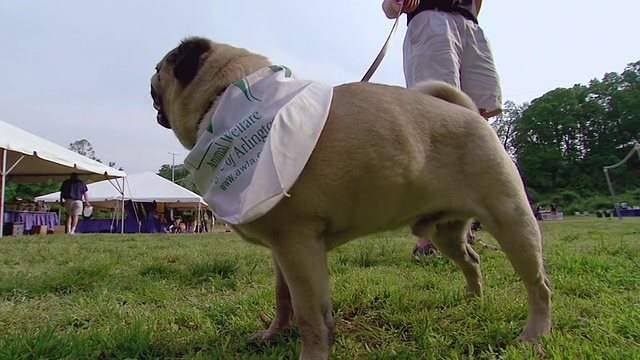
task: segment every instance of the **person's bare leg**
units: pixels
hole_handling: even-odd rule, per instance
[[[79,218],[79,216],[77,215],[72,215],[71,218],[71,233],[73,234],[75,233]]]

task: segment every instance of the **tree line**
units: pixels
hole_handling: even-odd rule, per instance
[[[510,101],[505,102],[504,111],[492,124],[503,144],[519,168],[530,194],[535,197],[572,191],[579,196],[605,195],[609,193],[603,167],[619,163],[640,141],[640,61],[627,65],[621,73],[611,72],[604,75],[602,79],[593,79],[586,85],[575,85],[570,88],[557,88],[528,103],[516,104]],[[616,190],[621,192],[637,190],[640,173],[640,157],[634,156],[625,165],[611,171]]]

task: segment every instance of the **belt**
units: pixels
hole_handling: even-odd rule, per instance
[[[474,15],[468,10],[464,8],[458,8],[460,7],[452,8],[442,8],[435,7],[431,8],[426,8],[416,12],[409,14],[410,16],[407,17],[407,26],[412,18],[420,12],[429,10],[447,12],[456,15],[460,15],[478,25],[478,22]]]
[[[473,22],[477,24],[478,23],[476,17],[468,10],[464,8],[455,8],[450,12],[453,14],[455,14],[460,15]]]

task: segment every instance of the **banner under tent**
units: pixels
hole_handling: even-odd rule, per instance
[[[610,170],[617,168],[623,165],[636,153],[640,160],[640,144],[636,144],[632,150],[619,162],[613,165],[603,167],[607,183],[611,194],[614,207],[616,213],[620,219],[624,216],[623,212],[629,209],[621,209],[621,207],[617,200],[616,195],[613,184],[610,174]],[[636,216],[634,211],[632,216]]]
[[[37,136],[8,123],[0,121],[0,213],[4,219],[5,189],[7,182],[33,183],[46,182],[50,180],[61,182],[68,178],[71,172],[75,172],[84,181],[122,178],[127,175],[123,172],[67,149],[61,146]],[[4,232],[4,220],[0,222],[0,238]]]
[[[174,210],[186,210],[197,211],[198,215],[197,224],[201,223],[200,215],[203,210],[209,210],[202,197],[193,192],[158,175],[148,171],[136,174],[128,175],[116,183],[108,181],[101,181],[88,184],[89,201],[94,208],[112,213],[111,219],[81,219],[78,228],[78,232],[111,232],[120,225],[122,232],[160,232],[162,219],[166,217],[165,213]],[[47,203],[54,203],[59,202],[59,192],[53,193],[36,197],[35,200]]]

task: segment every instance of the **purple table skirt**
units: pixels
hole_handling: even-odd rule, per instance
[[[623,217],[629,217],[640,216],[640,209],[620,209],[620,215]]]
[[[24,229],[27,233],[32,227],[40,225],[46,225],[49,229],[53,229],[60,224],[58,213],[54,212],[37,212],[19,211],[5,210],[3,218],[4,223],[16,223],[20,222],[24,224]]]
[[[82,233],[120,233],[121,229],[121,220],[101,219],[80,219],[75,232]],[[125,220],[124,227],[124,233],[162,233],[166,232],[166,224],[161,223],[160,219],[146,219],[140,220],[140,224],[135,220]]]

